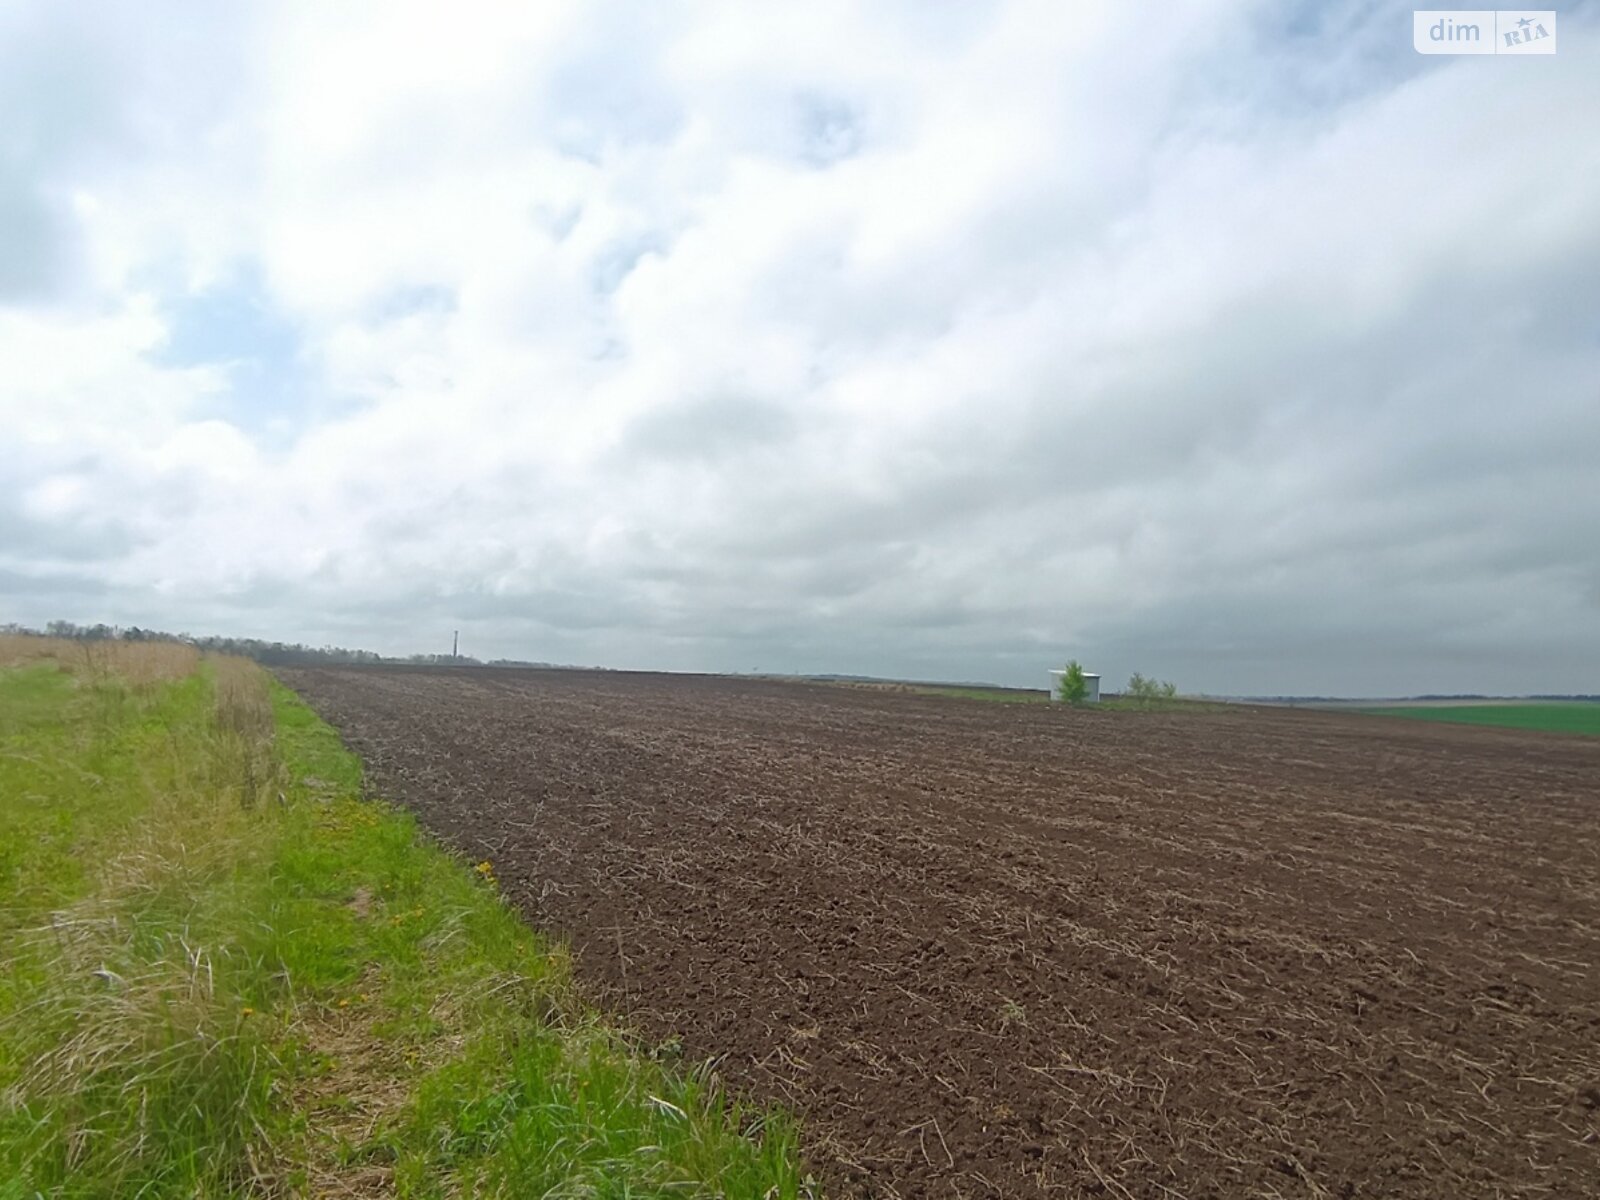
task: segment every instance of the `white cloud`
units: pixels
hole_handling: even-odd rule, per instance
[[[1078,653],[1113,675],[1139,667],[1214,690],[1586,688],[1600,585],[1582,547],[1600,542],[1600,516],[1584,487],[1600,444],[1600,337],[1580,316],[1600,303],[1600,147],[1582,132],[1600,107],[1595,35],[1580,12],[1563,21],[1561,54],[1533,61],[1418,59],[1387,16],[1354,2],[1291,20],[1273,5],[1222,2],[1198,6],[920,5],[566,5],[341,9],[299,4],[198,18],[183,7],[90,30],[51,5],[22,6],[0,51],[5,101],[33,113],[28,137],[0,146],[0,204],[55,240],[0,243],[0,586],[15,617],[133,621],[410,649],[459,624],[481,652],[647,666],[853,670],[1032,680],[1041,661]],[[243,272],[260,279],[275,322],[298,335],[296,396],[254,422],[227,408],[234,366],[164,360],[170,311]],[[1481,673],[1494,653],[1515,654],[1517,678]]]

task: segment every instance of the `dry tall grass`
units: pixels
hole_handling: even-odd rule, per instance
[[[79,677],[98,683],[115,678],[140,689],[185,678],[192,674],[202,659],[195,647],[179,642],[165,641],[75,640],[20,634],[2,634],[0,638],[0,668],[53,663]]]
[[[63,663],[74,643],[65,640],[24,634],[0,634],[0,668],[28,665],[32,663],[54,660]]]
[[[207,656],[214,680],[214,718],[216,747],[211,761],[221,774],[211,780],[218,791],[234,798],[246,809],[280,797],[284,771],[276,749],[276,732],[267,676],[259,666],[249,660],[231,656]]]

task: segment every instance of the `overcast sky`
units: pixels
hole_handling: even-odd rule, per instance
[[[1424,57],[1412,51],[1410,7],[1378,2],[1011,3],[943,2],[130,5],[6,0],[0,22],[0,620],[110,622],[406,651],[448,649],[453,628],[471,654],[649,668],[844,672],[1037,684],[1070,654],[1118,684],[1132,669],[1224,694],[1600,691],[1600,27],[1595,4],[1561,8],[1556,56]]]

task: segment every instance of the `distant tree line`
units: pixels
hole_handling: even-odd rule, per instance
[[[417,654],[401,657],[384,656],[371,651],[332,646],[319,647],[249,638],[202,636],[141,628],[137,626],[122,627],[103,624],[83,625],[56,619],[40,630],[13,623],[0,625],[0,633],[26,634],[84,641],[118,640],[125,641],[166,641],[187,644],[204,651],[245,657],[270,666],[349,664],[484,665],[478,658],[445,654]],[[539,665],[497,660],[493,665]]]

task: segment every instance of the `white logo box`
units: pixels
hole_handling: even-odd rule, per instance
[[[1556,10],[1415,10],[1413,30],[1415,51],[1426,54],[1554,54],[1556,50]]]

